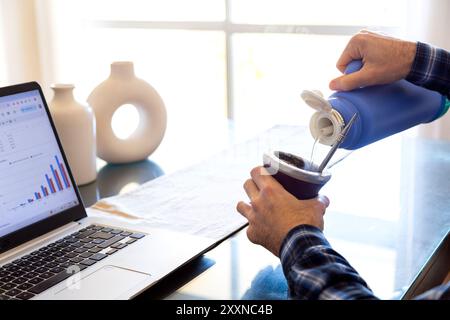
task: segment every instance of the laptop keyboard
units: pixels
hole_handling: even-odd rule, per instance
[[[0,267],[0,300],[16,299],[27,300],[41,293],[73,275],[91,266],[144,237],[144,234],[94,225],[87,227],[37,250],[12,262]]]

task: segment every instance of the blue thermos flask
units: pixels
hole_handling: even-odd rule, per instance
[[[341,134],[345,126],[356,113],[356,119],[340,144],[340,148],[354,150],[422,123],[427,123],[437,119],[446,113],[450,106],[450,102],[441,94],[415,85],[405,80],[401,80],[390,84],[366,87],[346,92],[335,92],[326,100],[318,91],[302,91],[302,98],[307,104],[316,110],[310,121],[310,130],[313,137],[323,144],[328,145],[333,145]],[[276,151],[264,154],[264,165],[274,177],[288,191],[299,199],[310,199],[316,197],[321,188],[330,180],[331,174],[326,170],[319,172],[317,165],[305,159],[286,152]],[[362,62],[359,60],[350,62],[346,69],[347,74],[357,71],[362,68]]]
[[[450,106],[450,102],[441,94],[413,84],[405,80],[400,80],[390,84],[366,87],[344,92],[335,92],[327,99],[323,98],[318,91],[303,91],[301,96],[306,103],[317,111],[310,119],[310,130],[313,137],[323,144],[332,145],[352,116],[356,113],[357,117],[345,138],[339,147],[350,150],[358,149],[379,140],[410,128],[419,124],[431,122],[444,115]],[[355,60],[348,65],[345,72],[347,74],[357,71],[363,66],[361,60]]]

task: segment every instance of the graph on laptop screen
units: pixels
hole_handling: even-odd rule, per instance
[[[78,204],[78,200],[70,179],[40,95],[38,90],[26,92],[8,96],[0,97],[0,237],[65,210]]]

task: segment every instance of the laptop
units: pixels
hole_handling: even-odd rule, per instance
[[[165,230],[153,229],[135,224],[129,224],[110,218],[88,217],[59,139],[41,88],[36,82],[22,84],[0,88],[0,299],[131,299],[169,274],[210,249],[214,245],[213,240]]]

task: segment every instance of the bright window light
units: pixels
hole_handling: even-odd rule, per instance
[[[139,113],[135,106],[130,104],[126,104],[119,107],[113,115],[111,124],[113,131],[117,138],[122,139],[126,139],[134,133],[137,128],[139,124]]]
[[[52,49],[53,81],[76,83],[78,99],[84,101],[95,86],[108,76],[111,61],[134,61],[136,75],[150,83],[160,94],[167,108],[168,124],[165,138],[155,155],[164,155],[165,170],[170,171],[171,161],[179,162],[177,155],[183,154],[183,166],[188,165],[224,148],[230,141],[227,116],[232,118],[239,137],[244,132],[249,137],[278,124],[308,125],[312,110],[300,101],[300,92],[304,89],[318,89],[329,95],[328,82],[340,73],[335,69],[335,63],[350,37],[361,28],[371,26],[383,31],[399,31],[403,28],[406,1],[330,0],[307,1],[287,0],[94,0],[47,0],[51,2],[53,43]],[[400,209],[390,212],[386,211],[386,203],[399,203],[401,139],[394,139],[385,143],[379,152],[388,152],[390,164],[384,170],[391,170],[393,181],[381,190],[367,190],[366,194],[356,198],[344,190],[331,190],[337,200],[333,201],[333,210],[346,213],[392,221],[399,218]],[[114,123],[116,133],[123,138],[132,132],[133,113],[123,111]],[[361,211],[365,200],[375,193],[381,199],[390,200],[377,202]],[[356,152],[345,161],[349,163],[359,157]],[[348,178],[353,179],[350,171]]]
[[[332,26],[349,25],[389,27],[400,27],[404,22],[404,17],[403,13],[406,6],[406,0],[398,0],[394,1],[390,0],[365,1],[357,0],[341,0],[337,1],[329,0],[300,1],[296,0],[231,0],[231,9],[232,21],[238,23],[273,24],[323,25]]]

